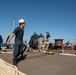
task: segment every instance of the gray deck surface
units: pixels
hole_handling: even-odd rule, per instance
[[[18,63],[18,69],[22,72],[28,75],[76,75],[76,56],[73,56],[61,55],[58,53],[57,53],[53,55],[46,55],[42,52],[40,53],[36,51],[35,52],[29,53],[30,52],[25,52],[25,54],[29,55],[23,60]],[[0,58],[1,58],[7,62],[11,64],[12,64],[13,53],[12,55],[12,53],[8,54],[10,53],[2,53],[1,55],[0,53]],[[73,54],[76,52],[74,50],[70,51],[72,50],[66,50],[65,53],[69,53]],[[9,49],[11,50],[6,50],[11,52],[14,50]]]

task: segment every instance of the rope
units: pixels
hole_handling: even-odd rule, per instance
[[[27,75],[19,71],[17,67],[6,62],[0,58],[0,75]]]

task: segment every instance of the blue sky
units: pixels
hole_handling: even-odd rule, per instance
[[[13,16],[15,16],[16,17],[14,27],[15,28],[20,25],[18,25],[18,20],[22,18],[26,20],[26,24],[25,29],[24,39],[29,40],[32,34],[35,32],[39,34],[42,33],[45,37],[46,35],[46,31],[48,31],[50,33],[52,41],[54,41],[54,39],[60,38],[66,40],[71,40],[76,39],[76,30],[75,32],[76,28],[76,0],[0,0],[0,33],[3,37],[4,39],[4,43],[6,38],[7,36],[7,35],[12,33],[13,25]]]

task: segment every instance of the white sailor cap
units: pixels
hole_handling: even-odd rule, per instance
[[[20,19],[19,22],[20,23],[25,23],[25,20],[24,19]]]

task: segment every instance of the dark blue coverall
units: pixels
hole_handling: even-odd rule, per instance
[[[16,61],[17,61],[19,55],[22,53],[23,49],[23,41],[24,29],[22,29],[19,27],[17,27],[13,32],[15,35],[15,42],[13,55],[13,62]]]

